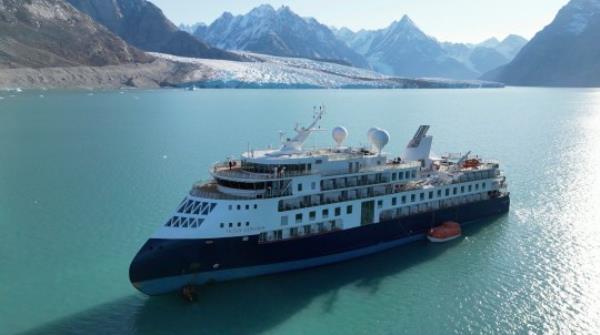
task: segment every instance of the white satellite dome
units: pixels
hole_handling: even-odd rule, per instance
[[[377,129],[376,131],[372,133],[371,137],[371,141],[372,145],[376,148],[380,154],[382,150],[389,142],[390,137],[389,134],[386,130],[381,129]]]
[[[340,147],[347,137],[348,136],[348,132],[346,128],[342,126],[336,126],[332,131],[332,136],[338,147]]]
[[[367,133],[367,137],[370,143],[372,143],[372,137],[375,132],[379,130],[379,128],[373,127],[375,128],[370,128]]]

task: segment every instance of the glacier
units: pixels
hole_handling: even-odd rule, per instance
[[[192,67],[186,77],[185,84],[174,85],[180,87],[219,88],[310,88],[333,89],[356,88],[492,88],[504,87],[501,83],[472,80],[452,80],[436,78],[402,78],[385,75],[374,71],[328,62],[299,58],[280,57],[249,52],[235,51],[249,61],[235,61],[182,57],[159,53],[150,53],[152,56]]]

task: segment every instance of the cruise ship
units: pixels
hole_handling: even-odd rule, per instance
[[[209,283],[320,266],[371,254],[425,238],[428,230],[448,221],[464,224],[508,213],[510,203],[506,179],[497,162],[483,159],[470,153],[435,156],[431,154],[432,136],[428,135],[429,126],[420,126],[401,155],[393,156],[382,151],[391,138],[386,130],[371,128],[366,134],[369,145],[354,147],[344,145],[349,132],[339,125],[332,130],[333,141],[330,147],[309,148],[305,144],[310,135],[321,130],[319,124],[324,114],[324,107],[314,112],[312,121],[307,127],[295,126],[295,137],[283,139],[280,147],[261,150],[248,149],[237,159],[229,158],[212,166],[209,171],[212,180],[194,185],[172,214],[140,249],[130,265],[129,277],[134,287],[147,295],[159,295]]]

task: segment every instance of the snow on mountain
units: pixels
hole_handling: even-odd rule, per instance
[[[422,32],[406,14],[401,20],[394,22],[386,28],[372,31],[363,30],[353,34],[338,34],[338,38],[343,39],[345,43],[359,53],[366,57],[373,69],[389,75],[416,77],[442,77],[458,79],[466,79],[478,77],[477,73],[455,59],[448,56],[438,41]]]
[[[187,80],[187,86],[207,87],[256,88],[328,88],[332,89],[343,88],[464,88],[503,87],[497,83],[477,81],[456,81],[441,79],[409,79],[388,76],[369,70],[327,62],[298,58],[281,57],[247,52],[238,52],[244,58],[254,60],[249,62],[243,62],[209,59],[188,58],[156,53],[152,53],[153,56],[197,67],[189,73]]]
[[[195,34],[210,43],[223,49],[248,51],[281,56],[294,57],[303,57],[313,59],[336,61],[360,67],[368,67],[366,60],[335,37],[329,28],[312,18],[303,18],[294,13],[289,7],[283,6],[276,10],[271,5],[262,5],[253,9],[248,14],[235,16],[230,13],[226,12],[211,24],[203,35]]]
[[[193,24],[186,24],[182,23],[178,26],[179,30],[186,32],[190,34],[193,34],[198,30],[206,29],[207,27],[208,26],[204,23],[200,22]]]

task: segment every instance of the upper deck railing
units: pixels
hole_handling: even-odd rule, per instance
[[[256,173],[243,170],[240,161],[232,161],[231,167],[228,162],[223,162],[214,164],[211,170],[211,174],[215,177],[228,178],[232,178],[240,180],[250,180],[257,181],[278,180],[293,177],[311,175],[333,176],[338,175],[374,173],[381,172],[392,171],[421,167],[420,162],[392,163],[363,167],[357,171],[352,171],[348,169],[342,169],[319,171],[321,170],[301,171],[288,171],[268,173]],[[277,165],[272,167],[276,169]]]

